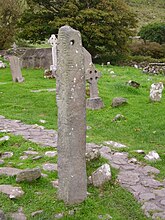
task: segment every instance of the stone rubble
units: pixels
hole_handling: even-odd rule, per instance
[[[154,175],[159,174],[159,170],[151,166],[142,164],[133,158],[129,159],[128,157],[128,153],[124,152],[116,152],[110,149],[112,143],[111,141],[109,146],[100,146],[93,143],[87,144],[87,148],[96,149],[99,151],[102,157],[107,159],[110,166],[119,169],[118,177],[117,180],[121,186],[131,192],[134,196],[141,204],[145,214],[153,219],[165,219],[165,181],[161,182],[155,179]],[[2,116],[0,116],[0,130],[10,130],[10,133],[17,135],[22,135],[25,139],[30,140],[43,146],[47,146],[56,147],[57,132],[53,130],[41,129],[40,127],[32,125],[26,125],[18,120],[10,120],[6,119]],[[11,198],[18,196],[23,195],[23,191],[19,188],[8,185],[0,185],[0,191],[5,193]],[[19,169],[8,167],[0,167],[0,175],[16,176],[21,170]],[[53,187],[58,187],[58,181],[52,181]],[[45,163],[49,165],[44,164],[43,167],[46,166],[51,167],[49,163]],[[57,170],[57,166],[58,165],[54,164],[54,169]],[[119,147],[123,144],[118,143]],[[57,213],[56,219],[59,217]],[[138,153],[143,153],[142,151]],[[13,195],[14,191],[16,193]]]

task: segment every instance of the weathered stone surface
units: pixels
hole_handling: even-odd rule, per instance
[[[11,216],[12,220],[26,220],[27,219],[24,213],[23,212],[22,206],[17,212],[11,214]]]
[[[150,173],[159,174],[160,172],[161,171],[156,168],[151,166],[144,166],[142,172],[145,173]]]
[[[113,118],[112,122],[124,120],[125,120],[127,119],[123,116],[125,115],[119,114],[118,114]]]
[[[46,153],[45,151],[45,156],[50,157],[55,157],[57,155],[57,151],[47,151]]]
[[[136,185],[139,181],[140,180],[139,175],[140,174],[129,171],[123,171],[119,173],[118,178],[118,179],[121,184]]]
[[[0,167],[0,175],[15,176],[20,172],[21,172],[21,169],[14,168],[10,167]]]
[[[111,170],[109,164],[105,164],[103,165],[96,170],[96,171],[92,173],[91,178],[92,184],[97,187],[101,186],[102,185],[106,182],[110,180],[111,180]]]
[[[20,66],[20,61],[18,57],[14,56],[10,56],[9,59],[10,63],[10,67],[12,75],[12,78],[14,82],[22,82],[24,81],[24,77],[23,79]]]
[[[112,101],[111,107],[112,106],[113,107],[117,107],[123,105],[127,103],[127,99],[125,98],[119,97],[115,97]]]
[[[159,102],[160,101],[162,96],[162,92],[164,88],[163,83],[161,82],[157,83],[153,83],[151,86],[150,91],[150,100],[154,102]]]
[[[58,110],[58,168],[59,184],[59,188],[58,192],[59,198],[70,204],[79,203],[85,199],[87,195],[87,187],[86,164],[85,156],[86,148],[86,119],[85,121],[86,113],[85,88],[85,76],[83,51],[82,47],[81,36],[79,32],[75,30],[68,26],[64,26],[59,29],[58,38],[58,57],[57,82],[57,97],[56,95]]]
[[[62,213],[58,213],[54,215],[55,220],[56,219],[60,219],[64,217],[64,214]]]
[[[38,210],[36,211],[31,213],[32,218],[33,217],[42,213],[43,213],[43,210]]]
[[[160,212],[156,213],[153,214],[152,219],[157,220],[158,220],[161,219],[159,220],[163,219],[161,220],[165,219],[165,210],[164,212]]]
[[[155,199],[155,194],[153,193],[141,193],[139,196],[140,200],[143,201],[149,201]]]
[[[111,146],[115,148],[127,148],[127,146],[123,144],[117,142],[111,141],[108,141],[104,142],[104,143]]]
[[[0,192],[1,192],[7,195],[8,197],[9,195],[9,198],[13,199],[14,198],[21,197],[24,193],[21,188],[22,187],[14,187],[11,185],[0,185]]]
[[[143,206],[142,205],[142,210],[143,208],[146,212],[155,211],[164,211],[162,209],[152,202],[145,202]]]
[[[54,180],[56,181],[51,181],[52,184],[54,188],[58,188],[58,180]]]
[[[161,182],[151,178],[150,177],[146,177],[145,179],[141,181],[142,185],[143,185],[147,187],[156,188],[158,188],[164,185],[161,183]]]
[[[0,211],[0,220],[6,220],[6,218],[4,213],[1,209]]]
[[[154,192],[157,196],[164,197],[165,197],[165,188],[160,189],[154,190],[153,189],[153,194]]]
[[[53,163],[46,163],[42,165],[43,169],[43,170],[48,171],[57,171],[57,164]]]
[[[27,151],[24,151],[23,153],[28,156],[29,155],[38,155],[38,152],[36,151],[31,151],[33,150],[29,151],[31,150]]]
[[[41,177],[41,172],[40,168],[32,168],[34,169],[29,169],[23,170],[17,174],[16,181],[19,182],[25,181],[30,182],[35,180]]]
[[[0,165],[4,164],[4,160],[1,160],[0,158]]]
[[[155,151],[150,151],[144,158],[147,160],[152,161],[157,160],[161,159],[160,158],[159,154]]]
[[[6,141],[10,139],[10,137],[9,136],[5,136],[1,138],[0,137],[0,141]]]
[[[7,158],[11,158],[13,156],[13,152],[3,152],[1,155],[2,160],[3,159]]]
[[[4,63],[0,60],[0,70],[2,68],[6,68],[6,64]]]
[[[98,159],[100,157],[100,153],[99,149],[89,148],[86,150],[86,161],[90,161],[96,159]]]
[[[97,97],[93,98],[88,98],[86,101],[86,108],[94,110],[96,110],[104,107],[104,105],[102,99],[100,97]]]

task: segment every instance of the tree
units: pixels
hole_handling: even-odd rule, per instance
[[[16,29],[16,25],[17,21],[20,16],[21,12],[21,8],[19,2],[21,0],[4,0],[6,1],[0,0],[0,6],[1,4],[0,11],[0,31],[1,35],[0,40],[0,49],[4,49],[8,48],[11,44],[13,42]]]
[[[139,33],[139,35],[140,35],[142,39],[146,41],[147,40],[152,42],[156,42],[160,44],[161,44],[165,43],[165,23],[152,23],[142,27]]]
[[[63,25],[69,25],[81,32],[83,41],[83,45],[88,49],[92,56],[103,55],[108,54],[112,56],[116,56],[124,53],[127,49],[127,42],[128,38],[132,33],[131,29],[135,27],[136,20],[134,14],[130,10],[128,6],[121,0],[28,0],[29,8],[23,16],[19,24],[20,30],[19,37],[34,42],[45,40],[47,38],[53,33],[58,33],[58,29]]]

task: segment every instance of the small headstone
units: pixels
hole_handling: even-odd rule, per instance
[[[84,48],[83,49],[84,55],[84,59],[85,75],[86,79],[90,86],[90,98],[87,99],[86,103],[86,107],[93,110],[102,108],[104,106],[103,103],[102,99],[99,96],[98,87],[97,82],[101,75],[100,72],[97,71],[93,63],[92,62],[92,57],[90,53]]]
[[[151,85],[150,92],[150,100],[154,102],[159,102],[161,100],[162,96],[162,92],[164,88],[163,83],[161,82],[157,83],[155,83]]]
[[[24,181],[31,182],[41,177],[41,172],[40,168],[36,168],[32,169],[29,169],[23,170],[17,174],[16,181],[16,182],[20,182]]]
[[[10,56],[12,57],[9,57],[10,65],[11,72],[12,74],[12,78],[14,82],[20,82],[20,83],[24,81],[24,77],[23,79],[20,66],[20,61],[18,57],[14,56]]]
[[[101,186],[106,182],[110,180],[111,180],[111,170],[109,164],[105,164],[103,165],[96,170],[96,171],[92,173],[91,178],[92,184],[97,187],[100,187]]]
[[[58,151],[58,174],[59,180],[58,197],[68,204],[72,204],[79,203],[85,200],[87,193],[87,186],[86,163],[85,157],[86,147],[86,113],[85,90],[85,80],[84,57],[81,38],[80,32],[75,30],[68,26],[64,26],[59,29],[58,38],[58,54],[57,85],[57,95],[56,97],[58,109],[58,143],[57,147]]]
[[[111,106],[113,107],[117,107],[123,105],[127,103],[127,99],[125,98],[119,97],[115,97],[112,102]]]

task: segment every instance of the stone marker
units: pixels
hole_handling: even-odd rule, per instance
[[[58,110],[58,168],[59,184],[58,193],[59,199],[62,199],[66,203],[71,204],[75,204],[84,201],[87,195],[87,187],[86,164],[85,156],[86,148],[86,113],[85,90],[85,77],[84,60],[82,44],[80,32],[75,30],[68,26],[64,26],[59,29],[58,38],[58,47],[57,54],[58,52],[57,87],[57,97],[56,95]]]
[[[153,83],[151,86],[150,91],[150,100],[154,102],[155,100],[155,102],[159,102],[160,101],[162,96],[162,92],[164,88],[163,83],[161,82],[157,83]]]
[[[48,41],[51,45],[52,47],[52,57],[53,65],[50,66],[50,70],[52,71],[52,74],[54,77],[57,69],[57,39],[55,35],[56,34],[52,34]]]
[[[102,100],[99,96],[98,87],[97,82],[101,75],[100,72],[97,71],[93,63],[92,62],[92,58],[90,53],[84,48],[83,49],[84,54],[84,58],[85,76],[87,81],[90,85],[90,98],[87,99],[86,103],[86,107],[90,109],[99,109],[103,107],[104,106]]]
[[[20,66],[20,61],[18,57],[14,56],[10,56],[12,57],[9,57],[10,65],[11,72],[12,74],[12,78],[14,82],[22,82],[24,81],[24,77],[23,79]]]

